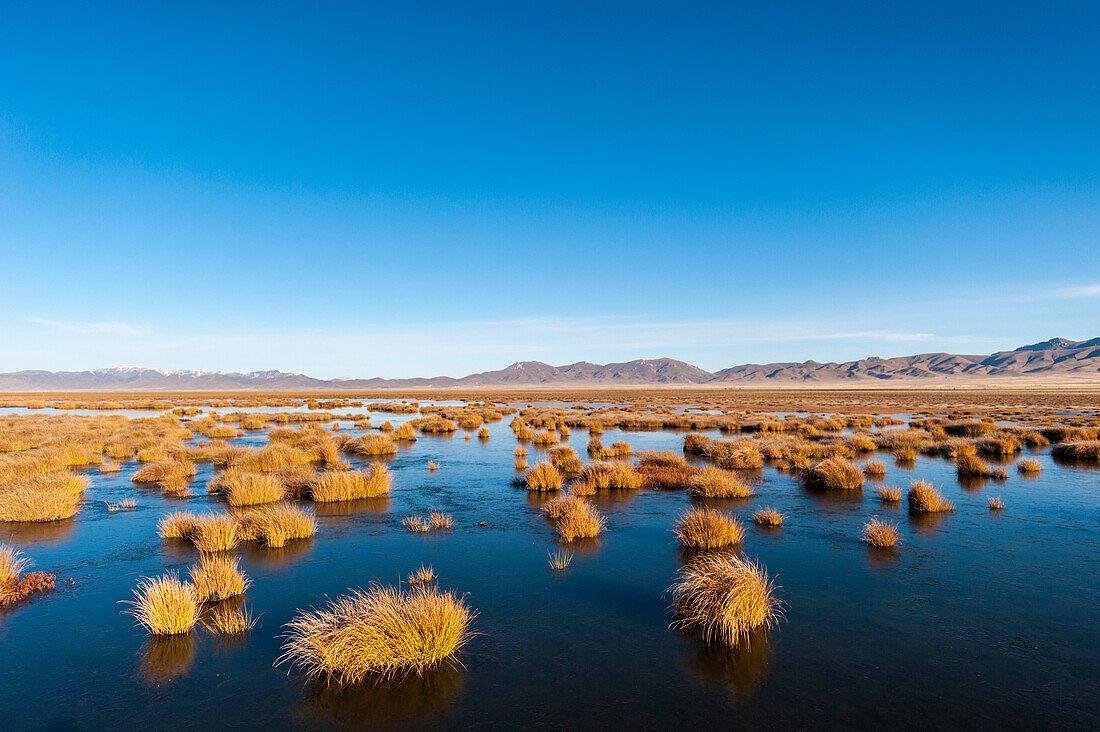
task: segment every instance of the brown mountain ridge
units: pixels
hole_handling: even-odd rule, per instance
[[[130,367],[71,372],[29,370],[0,374],[0,391],[95,391],[194,390],[421,389],[533,387],[696,386],[719,387],[754,386],[819,386],[893,384],[970,385],[987,382],[1051,384],[1062,381],[1100,385],[1100,337],[1085,341],[1056,338],[988,355],[931,353],[885,359],[873,357],[843,363],[807,361],[799,363],[742,364],[712,373],[685,362],[669,358],[645,359],[601,365],[583,361],[558,367],[537,361],[521,361],[502,369],[455,378],[446,376],[394,379],[322,379],[278,371],[238,373],[168,370]]]

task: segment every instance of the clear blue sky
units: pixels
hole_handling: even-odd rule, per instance
[[[282,3],[3,3],[0,58],[0,369],[79,369],[121,365],[227,370],[280,369],[324,376],[459,375],[528,359],[560,363],[672,356],[712,369],[750,361],[831,360],[932,351],[984,353],[1058,335],[1082,340],[1100,333],[1100,3],[810,2]]]

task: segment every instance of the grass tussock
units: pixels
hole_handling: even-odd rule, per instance
[[[753,487],[736,474],[727,469],[707,467],[689,479],[688,491],[692,496],[700,498],[750,498],[754,493]]]
[[[398,450],[394,440],[400,440],[399,433],[407,426],[403,424],[400,429],[393,433],[393,440],[383,434],[367,434],[353,439],[345,443],[343,449],[358,456],[371,458],[392,456],[397,454]],[[408,431],[412,433],[412,427],[408,426]]]
[[[1042,471],[1042,465],[1039,461],[1032,459],[1023,459],[1018,462],[1017,467],[1018,472],[1025,475],[1036,475]]]
[[[932,513],[951,512],[955,511],[955,505],[949,502],[929,482],[917,480],[913,482],[908,494],[908,507],[911,512],[920,513]]]
[[[33,595],[53,590],[56,585],[56,575],[40,572],[23,573],[30,565],[30,561],[14,548],[0,543],[0,608],[8,607],[20,602]]]
[[[218,602],[243,594],[250,583],[239,567],[239,560],[235,557],[216,554],[202,554],[199,565],[190,569],[191,583],[197,599],[201,602]]]
[[[560,549],[554,552],[548,552],[549,563],[552,570],[559,571],[564,571],[570,567],[573,555]]]
[[[632,465],[620,462],[604,462],[600,461],[585,467],[580,476],[582,483],[596,490],[632,490],[638,487],[640,481],[640,477]]]
[[[802,477],[806,487],[816,490],[831,491],[852,491],[862,489],[864,478],[862,471],[850,461],[841,457],[832,457],[821,461],[804,471]]]
[[[890,486],[880,486],[878,489],[878,494],[882,502],[889,503],[899,503],[901,500],[901,488]]]
[[[208,493],[224,495],[229,506],[242,507],[259,505],[276,502],[284,499],[286,490],[283,481],[277,475],[235,467],[231,467],[214,477],[207,485]]]
[[[469,639],[474,614],[459,595],[421,584],[405,590],[375,585],[334,601],[325,608],[301,614],[288,623],[287,641],[281,661],[301,667],[309,678],[344,685],[357,683],[373,678],[389,678],[424,672],[452,659]]]
[[[606,520],[592,504],[576,496],[568,495],[554,500],[545,507],[544,511],[555,527],[561,539],[566,542],[582,539],[594,538],[603,532],[606,526]]]
[[[186,490],[187,483],[195,477],[197,470],[196,465],[191,460],[159,460],[151,462],[135,472],[131,479],[137,485],[158,485],[168,492],[182,492]]]
[[[871,460],[864,464],[862,471],[869,478],[881,478],[885,476],[886,472],[886,466],[882,462],[875,460]]]
[[[315,502],[324,503],[354,500],[366,498],[376,498],[388,495],[392,482],[392,478],[386,466],[380,463],[373,463],[368,470],[356,471],[324,472],[311,488],[311,497]]]
[[[898,544],[900,537],[896,525],[877,519],[872,519],[862,527],[862,539],[869,545],[878,548],[891,548]]]
[[[782,616],[782,604],[776,596],[776,588],[764,568],[746,559],[725,554],[708,554],[697,558],[679,571],[675,584],[671,587],[677,619],[674,625],[685,630],[700,630],[705,642],[735,645],[757,628],[771,628]]]
[[[1003,470],[991,468],[987,463],[975,454],[962,454],[957,457],[955,461],[957,476],[961,478],[989,478],[1004,479],[1006,476]]]
[[[160,577],[141,579],[135,591],[135,599],[127,603],[131,607],[126,612],[134,617],[140,625],[153,635],[177,635],[190,632],[199,620],[200,606],[199,601],[192,586],[180,580],[177,575],[171,574]]]
[[[434,569],[430,566],[421,565],[421,566],[409,574],[406,581],[409,586],[424,585],[433,585],[436,579]]]
[[[66,469],[48,473],[18,477],[0,482],[0,522],[41,523],[69,519],[78,511],[83,499],[83,491],[88,487],[88,479]]]
[[[1004,502],[1000,497],[988,496],[988,504],[989,510],[994,511],[1000,511],[1004,509]]]
[[[712,508],[695,508],[679,518],[675,532],[682,545],[689,548],[700,549],[714,549],[741,544],[744,538],[744,528],[737,519],[725,513]]]
[[[237,522],[238,537],[243,541],[257,541],[267,547],[274,548],[283,547],[288,541],[306,539],[315,535],[317,530],[316,518],[310,513],[285,503],[280,503],[251,510],[239,518]]]
[[[754,522],[759,526],[774,527],[782,526],[786,519],[786,515],[777,510],[772,508],[765,507],[754,512],[753,517]]]
[[[561,490],[563,482],[563,477],[560,471],[550,463],[540,463],[527,471],[523,478],[524,484],[529,491],[537,491],[544,492]]]

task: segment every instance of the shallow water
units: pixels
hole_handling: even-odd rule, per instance
[[[543,502],[512,486],[515,440],[506,422],[491,425],[491,440],[423,436],[388,462],[396,484],[389,499],[317,508],[318,536],[281,550],[239,549],[243,568],[253,582],[245,598],[260,625],[243,640],[223,643],[198,630],[189,639],[151,640],[121,612],[139,577],[186,570],[197,559],[193,549],[164,542],[156,536],[156,521],[170,509],[225,510],[202,487],[212,471],[203,465],[187,500],[132,485],[133,462],[113,476],[92,471],[87,504],[72,521],[44,526],[0,525],[0,539],[18,545],[38,569],[58,574],[59,591],[0,616],[0,727],[13,729],[226,726],[321,729],[351,726],[472,728],[689,727],[694,725],[812,727],[1100,727],[1100,572],[1100,472],[1055,464],[1046,450],[1033,454],[1045,467],[1039,477],[963,487],[947,461],[922,457],[910,468],[898,468],[886,454],[887,484],[906,486],[913,477],[929,479],[957,504],[956,513],[928,521],[879,504],[872,481],[854,498],[809,494],[789,475],[762,469],[754,499],[719,502],[747,522],[745,553],[765,564],[780,586],[787,620],[736,651],[708,648],[691,635],[670,629],[667,589],[684,558],[670,529],[691,500],[681,492],[641,492],[595,498],[610,530],[596,541],[575,547],[571,569],[554,574],[546,554],[559,546],[554,531],[538,512]],[[478,634],[461,655],[462,666],[394,685],[322,691],[305,682],[296,668],[275,667],[283,625],[298,611],[375,581],[392,584],[422,563],[433,565],[442,587],[468,593]],[[870,552],[859,539],[861,525],[874,515],[899,523],[903,545],[893,553]],[[432,507],[454,514],[455,528],[446,534],[414,535],[401,528],[401,517]],[[680,449],[685,432],[609,432],[603,443],[625,439],[637,449]],[[784,527],[766,531],[751,525],[750,513],[765,504],[789,514]],[[137,511],[109,514],[102,502],[137,496]],[[1005,512],[989,513],[987,495],[1004,497]],[[371,414],[374,423],[404,421],[409,415]],[[583,455],[588,434],[575,431],[571,444]],[[240,440],[263,445],[264,432]],[[532,466],[540,452],[528,445]]]

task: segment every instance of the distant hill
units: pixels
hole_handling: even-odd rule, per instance
[[[733,387],[740,386],[820,386],[889,384],[970,385],[992,382],[1038,384],[1068,382],[1100,386],[1100,338],[1079,342],[1058,338],[988,355],[966,355],[934,353],[886,359],[874,357],[842,363],[809,361],[798,363],[743,364],[712,373],[685,362],[667,358],[645,359],[602,365],[583,362],[558,367],[536,361],[517,362],[503,369],[456,378],[445,376],[397,379],[322,379],[278,371],[239,373],[169,370],[129,367],[75,372],[23,371],[0,374],[0,392],[71,391],[290,390],[328,389],[333,390],[555,387],[680,386]]]

